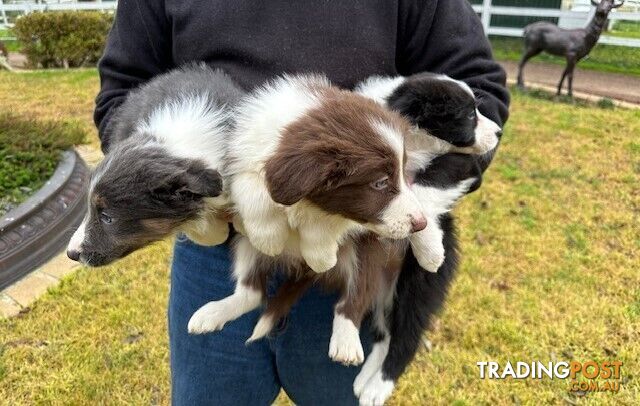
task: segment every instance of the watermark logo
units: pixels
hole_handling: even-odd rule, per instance
[[[563,361],[543,363],[539,361],[527,362],[518,361],[514,365],[509,361],[502,365],[498,362],[488,361],[480,361],[476,363],[479,369],[479,375],[481,379],[556,379],[569,380],[568,390],[574,392],[580,391],[585,392],[619,392],[622,374],[621,370],[623,365],[622,361],[605,361],[599,363],[595,361],[579,362],[575,361],[567,362]]]

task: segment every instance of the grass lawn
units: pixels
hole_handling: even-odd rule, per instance
[[[640,38],[640,21],[622,21],[617,21],[614,25],[612,30],[607,32],[607,36],[608,35],[619,37],[634,38]]]
[[[20,45],[17,40],[13,39],[15,40],[5,40],[4,42],[9,52],[18,52],[20,49]],[[0,38],[15,38],[15,34],[13,33],[11,29],[0,29]]]
[[[480,190],[469,197],[456,209],[464,254],[462,265],[445,309],[429,336],[434,349],[421,352],[399,383],[391,404],[576,404],[635,404],[640,397],[640,282],[638,271],[640,247],[640,140],[640,111],[602,109],[591,106],[559,103],[515,93],[511,120],[505,132],[503,145]],[[166,321],[170,243],[159,243],[112,266],[100,270],[81,269],[16,318],[0,321],[0,398],[7,404],[167,404],[169,400],[169,378]],[[624,383],[619,394],[593,393],[579,398],[570,394],[566,380],[479,380],[476,361],[623,360]],[[6,109],[19,103],[7,82],[32,94],[31,108],[51,116],[65,115],[87,121],[97,82],[94,72],[49,73],[48,82],[38,75],[9,76],[0,72],[0,106]],[[55,103],[45,102],[42,93],[56,93]]]
[[[83,142],[85,134],[81,126],[70,122],[44,121],[38,121],[10,114],[0,114],[0,216],[19,204],[43,185],[45,181],[51,177],[59,161],[62,152],[72,146]]]
[[[598,44],[586,58],[579,62],[577,66],[581,68],[599,71],[618,73],[640,76],[640,49],[636,48],[614,46]],[[496,59],[500,60],[519,61],[522,55],[524,47],[522,38],[503,37],[493,36],[490,38]],[[530,60],[565,65],[566,62],[564,58],[554,56],[543,53]],[[627,36],[625,32],[622,36]]]
[[[43,184],[55,169],[61,151],[72,145],[83,142],[87,133],[91,134],[91,142],[95,142],[95,132],[90,121],[94,97],[98,86],[95,70],[82,70],[69,74],[62,74],[54,72],[41,72],[15,75],[7,72],[0,73],[0,112],[12,112],[16,114],[0,113],[0,215],[23,200]],[[34,121],[32,117],[37,117],[39,121]]]

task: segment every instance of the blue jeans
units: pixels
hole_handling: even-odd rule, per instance
[[[338,296],[314,287],[308,291],[294,307],[288,317],[279,324],[268,338],[246,345],[245,341],[249,338],[260,313],[259,309],[228,323],[221,332],[192,336],[187,333],[187,323],[191,316],[199,307],[212,300],[219,300],[233,293],[235,283],[231,277],[230,246],[202,247],[180,236],[175,246],[171,276],[171,290],[169,302],[169,327],[172,388],[172,401],[174,405],[266,405],[272,403],[282,388],[297,405],[345,405],[358,404],[351,387],[360,367],[345,367],[328,358],[328,351],[333,319],[333,308]],[[361,337],[366,354],[370,351],[371,341],[368,324],[363,323]],[[276,276],[269,285],[268,294],[272,295],[283,278]]]

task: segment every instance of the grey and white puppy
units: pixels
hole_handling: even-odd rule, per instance
[[[193,240],[204,245],[215,245],[226,241],[229,231],[227,221],[222,217],[228,205],[228,199],[220,172],[225,154],[225,147],[230,130],[231,120],[230,109],[245,94],[225,72],[212,69],[203,64],[192,64],[159,76],[137,89],[132,91],[110,120],[107,130],[112,142],[103,161],[97,167],[90,182],[88,213],[70,241],[67,252],[70,258],[92,266],[106,265],[152,242],[162,239],[175,232],[184,232]]]

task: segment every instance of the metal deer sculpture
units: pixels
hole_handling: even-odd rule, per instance
[[[529,59],[545,51],[549,54],[566,57],[567,64],[558,87],[557,94],[560,95],[565,78],[568,78],[568,96],[572,96],[573,73],[577,62],[587,56],[597,42],[606,23],[608,15],[612,9],[622,6],[625,2],[616,3],[612,0],[603,0],[599,3],[592,0],[590,1],[597,8],[594,17],[584,29],[563,29],[554,24],[544,21],[533,23],[525,27],[524,31],[525,51],[518,66],[518,87],[524,88],[523,68]]]

